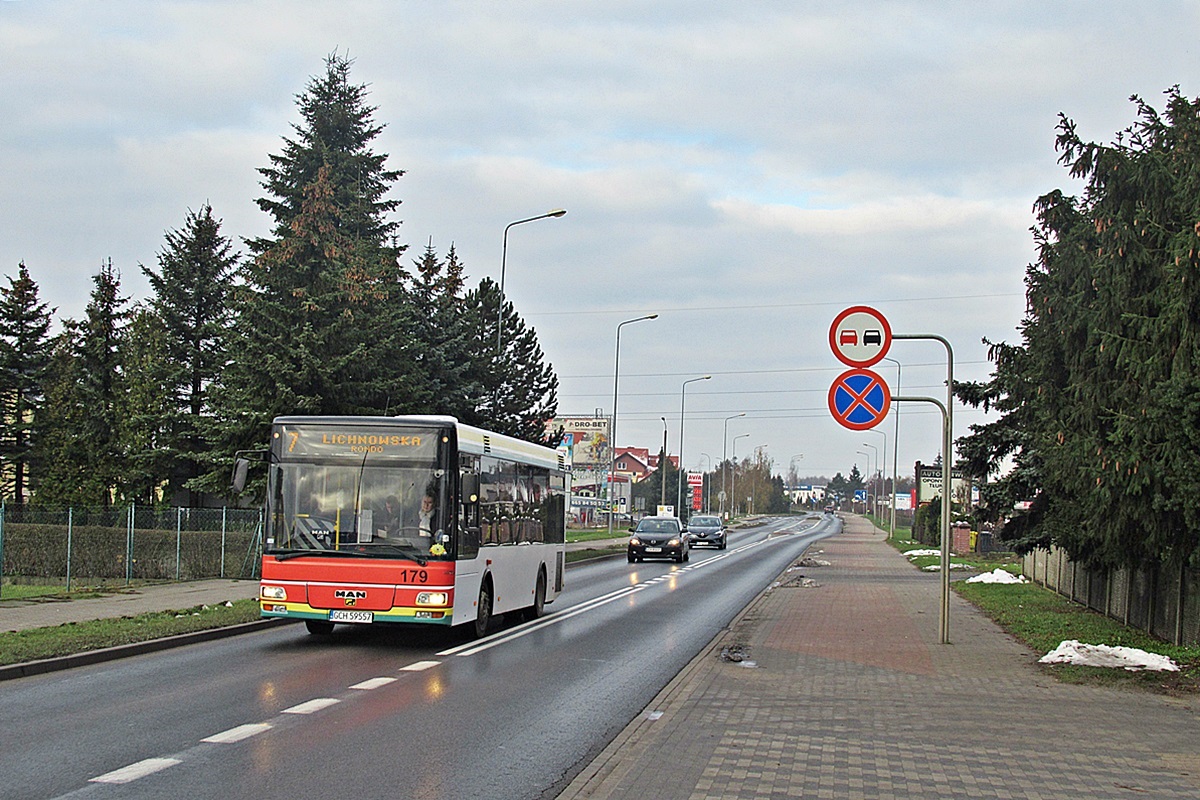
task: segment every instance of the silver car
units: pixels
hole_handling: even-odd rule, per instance
[[[727,532],[719,516],[715,515],[694,515],[689,520],[687,526],[691,545],[708,545],[721,550],[727,549]]]

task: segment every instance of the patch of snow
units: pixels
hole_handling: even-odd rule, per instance
[[[949,570],[969,570],[974,568],[971,565],[960,563],[949,563]],[[933,572],[941,569],[940,564],[934,564],[932,565],[928,565],[922,568],[925,571]]]
[[[1016,575],[997,567],[993,572],[980,574],[967,579],[966,582],[971,583],[1013,584],[1028,583],[1027,579],[1022,575]]]
[[[1121,646],[1095,645],[1083,644],[1074,640],[1062,641],[1057,648],[1039,659],[1039,663],[1065,663],[1101,667],[1121,668],[1131,671],[1147,670],[1162,671],[1179,671],[1179,667],[1168,657],[1138,649]]]
[[[940,550],[934,549],[913,549],[905,552],[904,555],[909,558],[913,558],[923,556],[940,556],[941,554]]]

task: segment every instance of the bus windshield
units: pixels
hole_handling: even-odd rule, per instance
[[[435,463],[373,466],[368,458],[360,464],[281,463],[272,468],[272,513],[268,542],[268,552],[317,552],[340,551],[391,558],[406,554],[429,558],[448,558],[449,537],[445,535],[440,506],[443,496],[443,472]]]

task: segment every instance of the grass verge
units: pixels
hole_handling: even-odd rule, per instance
[[[1131,647],[1167,656],[1182,668],[1177,672],[1133,671],[1073,665],[1048,665],[1044,668],[1065,682],[1092,685],[1108,685],[1142,689],[1175,695],[1200,693],[1200,646],[1175,646],[1086,608],[1036,584],[988,584],[957,581],[952,584],[953,589],[1016,638],[1036,652],[1045,653],[1055,649],[1062,641],[1074,640],[1090,644]]]
[[[1068,639],[1090,644],[1131,647],[1167,656],[1180,666],[1180,672],[1135,671],[1061,664],[1041,666],[1046,671],[1067,683],[1111,686],[1152,691],[1172,695],[1192,695],[1200,693],[1200,646],[1177,646],[1164,642],[1141,630],[1126,626],[1036,584],[984,584],[954,580],[951,585],[954,591],[974,605],[1012,636],[1035,652],[1046,654]],[[1015,574],[1021,574],[1021,560],[1011,553],[995,552],[954,555],[950,561],[979,572],[989,572],[999,567]],[[928,547],[909,539],[909,529],[898,529],[896,537],[888,542],[901,552]],[[940,564],[940,556],[920,556],[909,559],[916,568]]]
[[[251,598],[233,602],[229,605],[199,606],[183,610],[147,613],[135,616],[64,624],[57,626],[16,631],[0,632],[0,666],[65,656],[83,652],[249,622],[259,618],[258,601]]]

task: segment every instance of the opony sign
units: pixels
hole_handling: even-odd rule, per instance
[[[869,367],[881,360],[887,353],[893,336],[889,324],[883,315],[874,309],[866,306],[854,306],[842,311],[834,320],[829,331],[829,342],[834,355],[847,366],[859,368]]]

